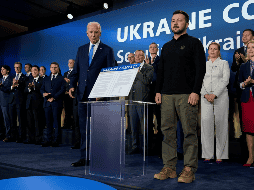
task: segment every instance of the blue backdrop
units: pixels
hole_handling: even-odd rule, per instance
[[[85,18],[81,18],[75,21],[10,39],[0,43],[0,48],[1,64],[8,64],[13,68],[14,62],[19,61],[24,64],[27,63],[35,64],[39,66],[46,66],[48,75],[50,73],[49,68],[50,63],[55,61],[59,63],[61,67],[62,73],[68,69],[67,65],[68,59],[75,59],[78,47],[89,42],[86,33],[87,22],[96,21],[100,23],[102,27],[102,32],[101,41],[114,49],[115,58],[118,64],[128,64],[127,59],[128,52],[133,52],[138,49],[144,50],[148,54],[149,43],[156,42],[159,46],[160,50],[164,43],[172,39],[173,35],[171,31],[171,19],[172,15],[175,10],[183,10],[189,14],[190,18],[190,25],[188,30],[188,34],[199,38],[203,44],[206,54],[209,42],[215,41],[220,42],[222,58],[228,61],[231,67],[233,54],[234,50],[242,46],[241,37],[242,31],[247,28],[254,29],[254,0],[216,0],[212,1],[202,0],[191,1],[183,0],[153,0],[105,13]]]

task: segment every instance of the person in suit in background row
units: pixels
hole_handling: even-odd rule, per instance
[[[43,97],[40,92],[41,87],[43,82],[43,78],[39,76],[39,68],[37,65],[33,65],[31,71],[32,75],[29,79],[26,84],[25,92],[28,94],[26,102],[27,116],[28,125],[27,126],[27,135],[28,133],[27,140],[23,143],[28,144],[29,144],[36,143],[34,144],[40,145],[42,141],[43,132],[42,119],[41,115],[43,115]]]
[[[144,61],[152,66],[153,66],[154,70],[153,77],[150,88],[150,102],[156,103],[154,98],[156,94],[155,95],[155,91],[157,76],[157,72],[160,59],[161,58],[157,55],[159,48],[158,50],[158,45],[154,42],[152,42],[149,46],[150,57]],[[161,119],[160,105],[154,104],[156,105],[151,105],[151,110],[149,113],[149,123],[150,127],[153,127],[153,120],[155,115],[157,122],[157,131],[158,131],[156,136],[157,136],[154,149],[156,154],[161,158],[162,144],[163,136],[161,130]]]
[[[143,60],[145,60],[145,56],[144,51],[140,50],[136,50],[135,53],[135,64],[140,64],[139,69],[129,94],[129,100],[138,101],[149,102],[150,100],[150,88],[153,77],[154,72],[154,68],[150,65]],[[129,153],[129,154],[133,154],[141,152],[139,145],[141,141],[143,140],[139,138],[140,134],[140,131],[144,135],[143,131],[145,126],[148,126],[147,122],[144,126],[144,108],[143,104],[135,103],[131,103],[133,104],[129,107],[130,123],[132,134],[132,139],[131,137],[132,145],[131,149]],[[148,128],[148,135],[149,135],[148,140],[148,147],[150,150],[148,150],[148,154],[150,154],[151,149],[151,143],[152,139],[149,138],[150,137],[152,137],[153,130],[151,125],[149,130],[149,126]],[[141,126],[141,130],[140,129],[140,124]]]
[[[64,124],[64,128],[68,129],[72,129],[70,128],[74,127],[73,118],[73,101],[71,97],[69,95],[69,91],[70,81],[69,77],[71,74],[72,73],[75,62],[75,60],[73,59],[69,59],[68,62],[69,71],[68,71],[64,73],[64,78],[66,82],[66,89],[64,97],[64,105],[65,113]]]
[[[242,41],[244,44],[245,45],[235,51],[233,57],[233,62],[231,67],[231,71],[236,72],[236,76],[234,84],[235,89],[236,87],[237,101],[237,105],[239,113],[239,115],[241,130],[243,130],[242,127],[242,116],[241,97],[242,91],[240,88],[240,84],[239,86],[238,81],[240,66],[248,60],[246,60],[247,50],[247,44],[254,36],[254,31],[251,29],[245,29],[242,34]],[[243,132],[240,138],[241,150],[241,158],[240,162],[243,164],[246,160],[248,156],[248,151],[246,145],[245,138],[246,140],[246,134],[244,133]]]
[[[90,41],[91,42],[87,44],[79,47],[77,54],[75,63],[74,68],[70,77],[70,86],[69,95],[74,99],[73,93],[75,88],[77,88],[77,98],[79,103],[78,107],[79,119],[81,138],[81,148],[80,146],[81,155],[80,160],[71,164],[71,166],[77,167],[78,166],[84,166],[88,157],[86,154],[86,122],[87,114],[92,114],[87,112],[87,105],[81,102],[90,101],[96,99],[89,99],[88,97],[102,68],[111,67],[116,66],[113,50],[112,48],[104,44],[100,41],[101,31],[101,27],[99,23],[95,22],[90,22],[87,26],[87,35]],[[88,136],[88,148],[89,146],[89,134]],[[88,127],[90,123],[88,120]],[[78,81],[78,86],[76,85]]]
[[[135,62],[135,57],[133,56],[136,56],[132,53],[128,54],[128,60],[130,64],[134,64]]]
[[[46,68],[43,66],[41,66],[39,72],[39,76],[43,78],[43,79],[48,76],[45,74],[46,72]]]
[[[249,167],[249,166],[253,165],[254,161],[254,119],[253,115],[254,111],[254,62],[254,42],[252,39],[247,45],[247,49],[248,59],[249,59],[246,63],[241,65],[239,73],[239,80],[238,80],[240,88],[242,89],[241,99],[242,113],[242,124],[243,122],[242,131],[246,134],[246,138],[249,154],[249,156],[247,161],[243,166]]]
[[[1,73],[3,77],[0,80],[0,103],[3,115],[6,132],[5,137],[3,141],[5,142],[9,142],[11,141],[10,130],[10,123],[9,110],[9,106],[8,101],[10,93],[10,88],[12,84],[12,78],[9,74],[11,70],[11,68],[7,65],[3,65],[1,68]]]
[[[41,145],[44,147],[50,146],[55,147],[59,146],[59,135],[61,124],[61,116],[63,105],[63,98],[65,90],[65,83],[64,77],[59,75],[59,64],[56,62],[52,62],[50,66],[51,75],[47,77],[43,80],[43,84],[40,90],[40,91],[44,98],[44,103],[43,105],[45,113],[47,130],[47,136],[44,143]],[[52,136],[52,133],[53,128],[54,126],[54,132]]]
[[[26,138],[25,133],[26,125],[25,127],[26,119],[26,111],[25,107],[26,97],[24,91],[26,85],[27,77],[21,72],[22,66],[23,65],[19,62],[15,62],[14,67],[16,74],[14,78],[13,79],[13,83],[10,89],[11,90],[9,98],[9,111],[11,123],[11,129],[13,137],[13,139],[15,139],[17,143],[22,143],[25,139]],[[17,129],[17,116],[19,122],[19,126]]]
[[[74,127],[73,125],[74,138],[73,147],[72,145],[71,149],[80,149],[80,143],[81,139],[79,123],[78,108],[77,91],[77,90],[76,88],[74,94],[75,98],[73,98],[73,113]]]
[[[30,77],[33,78],[32,75],[31,71],[32,65],[30,63],[26,63],[25,66],[26,77]]]

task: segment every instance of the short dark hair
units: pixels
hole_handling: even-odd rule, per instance
[[[185,17],[186,23],[189,23],[189,16],[186,12],[179,10],[178,10],[174,12],[173,15],[178,14],[183,14]]]
[[[53,62],[49,65],[52,66],[50,65],[54,64],[56,65],[60,68],[59,64],[57,62]]]
[[[40,66],[43,67],[46,72],[46,67],[44,66]]]
[[[34,65],[30,68],[36,67],[38,70],[39,71],[40,70],[39,66],[35,65]]]
[[[155,44],[157,49],[158,49],[158,45],[154,42],[152,42],[149,46],[150,49],[150,45]]]
[[[14,65],[17,64],[19,64],[21,67],[22,69],[22,63],[18,62],[15,62]]]
[[[7,65],[2,65],[3,68],[10,72],[11,70],[11,68]]]
[[[32,65],[29,63],[24,64],[27,65],[31,68],[32,68]]]
[[[251,35],[254,36],[254,31],[251,29],[246,29],[242,32],[244,33],[245,31],[249,31],[253,34]]]

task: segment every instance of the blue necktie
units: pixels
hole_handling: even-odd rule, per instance
[[[17,73],[15,79],[18,80],[19,73],[18,75]]]
[[[90,66],[92,61],[93,55],[93,50],[95,45],[93,44],[90,50],[89,55],[89,66]]]

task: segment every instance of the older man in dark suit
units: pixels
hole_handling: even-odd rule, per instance
[[[50,66],[51,75],[43,80],[43,84],[40,90],[40,91],[44,98],[44,103],[43,105],[45,113],[47,130],[47,137],[45,141],[42,145],[44,147],[51,146],[55,147],[59,146],[59,132],[61,125],[61,116],[63,105],[63,98],[65,90],[65,85],[66,83],[63,76],[60,76],[58,72],[59,70],[59,64],[55,62],[52,62]],[[54,135],[52,135],[52,130],[54,126]]]
[[[15,62],[14,67],[16,74],[14,78],[13,79],[13,83],[10,89],[12,89],[11,90],[9,98],[9,110],[11,122],[11,128],[13,135],[13,139],[16,139],[17,144],[18,143],[22,143],[25,139],[25,128],[26,116],[25,105],[26,97],[24,91],[27,78],[21,71],[23,65],[19,62]],[[17,128],[17,118],[18,116],[19,123],[19,127]]]
[[[37,65],[33,65],[31,71],[32,77],[30,77],[26,84],[25,92],[27,93],[26,107],[27,111],[27,119],[28,123],[27,128],[27,135],[28,133],[27,140],[23,143],[28,144],[34,143],[38,145],[41,144],[42,138],[43,128],[42,123],[42,119],[41,115],[43,115],[43,97],[40,91],[43,82],[43,78],[39,76],[39,68]]]
[[[115,62],[113,50],[112,48],[104,44],[100,41],[101,31],[101,27],[99,23],[95,22],[90,22],[87,26],[87,35],[90,41],[88,44],[81,46],[78,50],[75,64],[70,79],[70,88],[69,92],[70,96],[74,98],[73,93],[75,88],[77,88],[77,98],[79,103],[78,107],[79,111],[79,119],[81,138],[81,145],[80,149],[81,153],[81,157],[79,161],[70,164],[75,167],[80,166],[84,166],[86,162],[86,158],[87,158],[85,150],[86,150],[86,128],[87,108],[86,104],[81,102],[93,100],[88,98],[89,95],[100,72],[101,68],[111,67],[115,66]],[[76,85],[78,81],[78,86]],[[89,120],[88,125],[89,127]]]
[[[64,97],[64,107],[65,111],[64,128],[67,129],[71,129],[71,127],[74,127],[74,122],[72,117],[73,115],[73,100],[69,95],[70,83],[70,79],[69,79],[73,70],[74,64],[75,64],[75,60],[74,59],[70,59],[69,58],[68,63],[69,70],[64,73],[64,78],[66,82],[66,91]]]
[[[150,101],[150,88],[153,77],[154,69],[151,65],[148,64],[144,62],[145,56],[144,51],[138,49],[135,53],[135,60],[136,64],[140,63],[140,65],[139,70],[131,88],[129,96],[129,100],[148,102]],[[132,154],[140,152],[139,147],[139,137],[138,139],[140,130],[139,127],[139,122],[141,125],[141,131],[143,131],[145,126],[143,121],[144,119],[144,109],[143,105],[136,103],[132,103],[134,104],[129,107],[130,123],[132,134],[132,146],[131,150],[128,154]],[[148,133],[150,133],[149,130]]]
[[[7,65],[3,65],[1,68],[1,73],[3,76],[0,80],[1,81],[0,86],[0,103],[3,115],[6,132],[5,139],[2,141],[7,142],[11,141],[10,134],[10,123],[9,110],[9,106],[8,101],[10,94],[10,90],[12,83],[12,78],[9,74],[11,70],[11,68]]]

